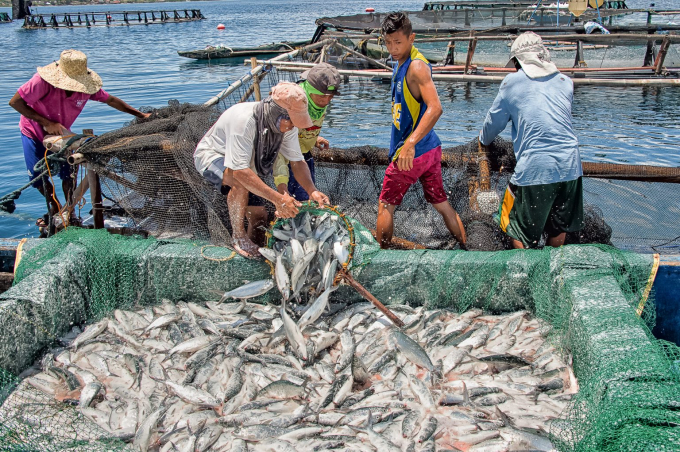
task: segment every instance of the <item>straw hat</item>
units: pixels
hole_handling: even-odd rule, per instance
[[[551,61],[549,52],[545,47],[540,36],[532,32],[528,31],[520,35],[513,43],[511,49],[511,58],[516,58],[519,62],[527,76],[532,79],[544,77],[558,72],[557,67]]]
[[[84,93],[89,94],[94,94],[102,88],[103,83],[99,75],[87,67],[87,58],[84,53],[76,50],[70,49],[62,52],[59,61],[43,67],[38,67],[37,71],[41,78],[53,86],[64,90]]]

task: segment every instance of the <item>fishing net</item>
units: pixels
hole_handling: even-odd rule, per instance
[[[256,90],[252,79],[257,79],[263,97],[277,82],[296,80],[298,73],[269,67],[263,72],[234,84],[212,107],[170,101],[167,107],[147,110],[153,114],[149,119],[134,121],[125,127],[99,136],[80,149],[100,177],[108,216],[119,215],[125,217],[129,228],[163,239],[180,238],[207,240],[216,245],[231,245],[231,230],[225,198],[194,169],[193,152],[199,140],[212,125],[222,111],[237,102],[254,100]],[[680,253],[680,225],[677,221],[680,186],[669,182],[680,180],[679,169],[591,163],[584,163],[584,169],[597,177],[584,177],[585,224],[582,231],[568,236],[567,243],[589,243],[612,244],[620,248],[646,252]],[[480,155],[475,138],[456,147],[444,144],[442,176],[449,200],[461,217],[468,233],[470,249],[489,251],[507,249],[510,245],[493,218],[515,165],[511,142],[498,138],[489,147],[486,155]],[[325,151],[314,149],[317,187],[330,197],[331,202],[371,230],[375,229],[378,199],[387,162],[387,148],[365,145]],[[425,200],[419,181],[407,194],[395,214],[395,236],[433,249],[456,249],[457,245],[438,214]],[[328,126],[350,130],[352,122],[346,122],[344,106],[376,89],[376,82],[365,77],[347,82],[343,89],[342,104],[333,105],[333,114],[339,116]],[[318,51],[299,54],[294,63],[314,61],[319,58]],[[376,112],[358,110],[356,120],[371,123]],[[483,177],[482,164],[486,160],[490,176]],[[267,205],[269,213],[273,220],[273,205]],[[264,181],[273,186],[270,176]]]
[[[654,309],[650,294],[654,256],[621,251],[604,245],[577,245],[553,249],[493,252],[432,250],[380,250],[368,230],[352,219],[358,251],[350,269],[355,278],[386,305],[398,303],[464,311],[477,307],[494,314],[526,309],[546,322],[548,340],[567,356],[571,356],[581,390],[551,428],[551,440],[563,451],[678,450],[680,443],[676,432],[680,354],[676,346],[653,339]],[[0,427],[16,450],[117,450],[126,443],[114,441],[85,421],[73,407],[51,401],[11,376],[20,374],[76,324],[89,323],[111,314],[113,310],[156,305],[165,299],[175,302],[216,300],[222,292],[251,281],[272,277],[267,263],[243,259],[228,249],[196,241],[116,236],[101,230],[67,229],[46,241],[31,241],[23,253],[15,286],[0,296],[0,323],[4,332],[0,340],[0,367],[10,372],[3,381],[4,404],[0,410]],[[333,297],[348,303],[359,301],[358,294],[344,285]],[[252,301],[274,302],[275,290]]]
[[[357,244],[350,271],[355,278],[385,305],[400,303],[461,312],[477,306],[493,314],[525,309],[547,322],[549,339],[572,360],[581,387],[568,410],[552,425],[551,439],[563,451],[680,450],[678,408],[680,352],[676,346],[656,340],[651,334],[655,319],[651,285],[657,262],[651,254],[636,254],[609,246],[649,251],[679,251],[677,215],[670,199],[678,190],[676,184],[585,177],[586,227],[568,240],[576,245],[557,249],[509,250],[487,204],[502,195],[515,163],[510,142],[498,139],[482,157],[474,141],[444,150],[443,179],[451,203],[464,220],[472,251],[459,251],[438,215],[425,201],[418,185],[410,190],[395,216],[395,235],[429,249],[380,250],[372,235],[387,156],[385,148],[364,146],[315,152],[317,184],[350,219]],[[195,146],[225,107],[254,97],[254,84],[247,79],[211,107],[170,102],[168,107],[152,110],[152,116],[94,139],[80,150],[100,176],[109,215],[123,214],[140,236],[123,237],[100,230],[69,228],[46,241],[30,241],[24,246],[13,287],[0,296],[0,365],[1,373],[0,443],[3,450],[121,450],[129,446],[89,425],[73,407],[46,401],[41,394],[21,385],[19,376],[73,327],[104,318],[114,310],[156,305],[164,300],[199,302],[218,299],[220,294],[248,282],[271,277],[270,267],[262,261],[246,260],[232,251],[228,211],[224,197],[195,171],[192,157]],[[268,69],[258,80],[263,95],[278,81],[296,79],[295,73]],[[368,79],[347,84],[342,94],[355,99],[373,83]],[[349,287],[341,287],[332,297],[348,302],[359,301],[359,295]],[[253,300],[261,303],[274,301],[274,291]],[[481,161],[488,161],[488,177],[482,169]]]

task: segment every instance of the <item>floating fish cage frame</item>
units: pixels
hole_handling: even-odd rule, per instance
[[[199,9],[176,9],[174,10],[152,10],[97,12],[73,12],[27,15],[21,28],[30,29],[100,27],[142,25],[189,22],[206,19]]]

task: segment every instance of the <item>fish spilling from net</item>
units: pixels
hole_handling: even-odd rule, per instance
[[[305,320],[303,327],[293,320],[287,308],[246,303],[172,303],[167,300],[157,306],[136,311],[115,311],[112,317],[90,326],[78,336],[70,335],[68,347],[51,350],[40,363],[41,371],[25,379],[1,407],[3,418],[20,421],[49,428],[52,445],[59,442],[58,433],[71,418],[90,423],[91,441],[124,441],[132,451],[294,451],[346,450],[415,451],[442,449],[473,451],[554,450],[547,436],[551,420],[558,418],[577,388],[570,368],[544,337],[541,323],[524,312],[492,316],[475,309],[459,315],[449,310],[429,310],[401,305],[390,306],[407,326],[399,331],[368,302],[346,306],[331,304],[331,311]],[[40,413],[59,407],[59,425],[50,425]],[[81,450],[99,450],[88,442]]]
[[[274,279],[284,301],[294,297],[299,303],[306,304],[314,300],[327,299],[334,282],[338,268],[347,263],[349,256],[350,238],[348,230],[340,217],[327,212],[317,216],[305,212],[294,219],[279,222],[271,231],[274,241],[271,248],[260,248],[260,253],[271,262],[274,268]],[[309,323],[309,317],[304,320]]]

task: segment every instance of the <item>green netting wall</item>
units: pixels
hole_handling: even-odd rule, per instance
[[[562,451],[680,451],[680,353],[677,346],[656,340],[649,331],[654,322],[653,303],[648,300],[641,318],[635,312],[646,297],[654,256],[623,252],[606,246],[574,245],[556,249],[480,252],[418,250],[408,251],[380,250],[368,231],[355,221],[357,244],[352,270],[354,277],[385,304],[403,303],[463,311],[476,306],[493,313],[526,309],[549,323],[549,338],[564,350],[572,353],[574,370],[581,388],[568,410],[553,425],[550,438]],[[244,259],[229,250],[189,241],[167,241],[111,235],[105,231],[69,229],[50,239],[28,242],[17,270],[15,286],[0,296],[0,395],[4,401],[16,383],[15,376],[31,365],[54,340],[77,324],[95,321],[109,314],[114,309],[157,304],[163,299],[193,301],[215,300],[223,292],[247,282],[271,276],[266,263]],[[0,450],[122,450],[127,446],[120,442],[103,442],[96,432],[87,429],[53,430],[49,438],[27,435],[33,426],[19,423],[14,417],[0,419]],[[343,288],[333,295],[350,302],[359,298],[350,288]],[[274,290],[256,302],[275,302]],[[26,400],[35,407],[41,400]]]

